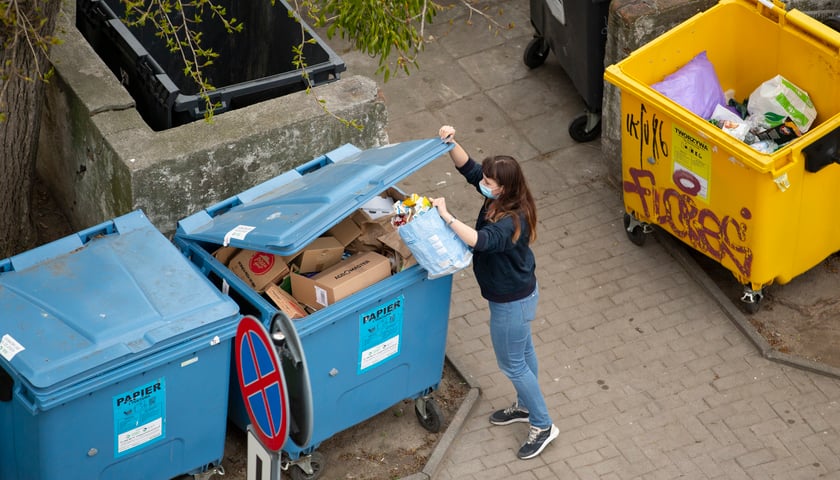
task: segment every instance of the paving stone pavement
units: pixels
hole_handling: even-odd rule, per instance
[[[622,229],[622,201],[616,185],[609,179],[598,141],[582,145],[568,138],[567,124],[583,110],[583,104],[553,53],[542,67],[529,71],[521,59],[532,34],[528,0],[477,2],[496,23],[513,28],[494,31],[483,17],[474,13],[468,25],[469,10],[458,1],[425,29],[435,39],[420,56],[420,71],[387,81],[375,76],[376,60],[352,51],[338,39],[328,41],[348,63],[348,74],[363,74],[379,80],[389,113],[389,137],[392,142],[434,136],[442,123],[456,126],[459,141],[478,159],[492,152],[512,154],[521,160],[536,198],[540,220],[536,252],[541,299],[533,330],[540,363],[540,381],[561,436],[536,459],[520,462],[514,454],[527,434],[527,425],[491,426],[486,416],[514,401],[513,388],[495,365],[487,324],[488,310],[470,270],[455,274],[447,354],[480,388],[481,396],[433,477],[441,480],[544,479],[840,479],[840,381],[766,360],[692,275],[658,241],[649,241],[641,248],[629,242]],[[481,199],[463,183],[448,157],[441,157],[399,184],[405,192],[446,197],[450,210],[468,223],[475,218]]]

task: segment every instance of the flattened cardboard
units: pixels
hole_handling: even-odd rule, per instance
[[[350,295],[376,283],[390,276],[391,272],[390,262],[386,257],[374,252],[366,252],[353,255],[333,266],[311,277],[291,273],[292,295],[299,301],[305,305],[317,310],[328,306]]]
[[[349,248],[355,251],[367,251],[380,249],[383,245],[379,238],[396,231],[396,227],[391,224],[391,216],[384,217],[374,220],[369,218],[366,213],[360,210],[356,210],[352,216],[357,222],[360,227],[361,231],[360,235],[354,240]]]
[[[402,239],[397,230],[394,230],[377,238],[382,244],[398,253],[403,257],[406,258],[412,255],[411,251]]]
[[[351,217],[347,217],[339,223],[327,231],[327,234],[334,237],[345,247],[355,240],[361,233],[361,229]]]
[[[304,308],[299,304],[297,300],[279,286],[277,285],[270,285],[265,292],[266,294],[279,309],[285,313],[288,318],[292,320],[302,318],[308,315]]]
[[[230,262],[230,261],[240,250],[239,248],[227,246],[222,246],[213,252],[213,256],[221,263],[227,266]]]
[[[243,280],[259,293],[263,293],[268,286],[276,283],[289,273],[289,269],[281,256],[269,253],[261,252],[250,250],[242,250],[231,259],[228,266],[229,270],[235,274]]]
[[[344,252],[344,246],[335,237],[329,236],[323,236],[316,239],[309,244],[299,253],[294,258],[293,262],[298,268],[298,273],[310,273],[322,271],[334,265],[340,261]]]

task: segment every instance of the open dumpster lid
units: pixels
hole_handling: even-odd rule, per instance
[[[35,388],[55,390],[71,385],[76,389],[82,380],[97,377],[107,371],[148,368],[147,359],[152,355],[167,355],[174,351],[174,346],[201,334],[220,337],[219,341],[230,340],[235,333],[238,311],[238,305],[211,285],[189,262],[149,221],[142,212],[137,211],[0,262],[0,364],[9,363],[13,373],[25,379]]]
[[[178,236],[195,240],[284,255],[293,255],[372,198],[433,160],[449,151],[454,146],[436,138],[404,142],[366,150],[347,144],[305,164],[182,220],[178,224]]]

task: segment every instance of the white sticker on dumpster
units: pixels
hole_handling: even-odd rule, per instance
[[[359,321],[359,353],[357,374],[359,374],[391,358],[399,355],[403,323],[403,313],[404,295],[400,296],[360,314]]]
[[[113,401],[115,436],[114,443],[116,458],[131,453],[138,448],[157,442],[165,437],[166,418],[165,413],[166,402],[165,387],[165,378],[162,377],[151,382],[120,394],[113,397]]]
[[[677,126],[672,127],[672,156],[674,160],[672,176],[672,180],[679,190],[693,198],[708,202],[710,201],[710,185],[712,158],[712,153],[709,145]]]
[[[314,288],[315,290],[316,302],[323,306],[328,306],[329,304],[328,294],[326,290],[316,285]]]
[[[0,342],[0,355],[8,361],[11,361],[16,354],[25,349],[21,344],[8,334],[4,334]]]
[[[255,226],[239,225],[228,232],[227,232],[223,240],[223,246],[228,246],[231,239],[242,240],[246,237],[248,233],[249,233],[256,228]]]

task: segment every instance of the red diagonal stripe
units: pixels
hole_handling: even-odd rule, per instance
[[[250,384],[246,385],[245,391],[244,393],[248,396],[256,390],[260,390],[265,410],[268,416],[269,426],[273,431],[274,423],[271,410],[268,404],[265,391],[265,388],[277,382],[276,380],[272,380],[268,375],[263,376],[259,370],[259,366],[250,334],[246,335],[251,355],[252,360],[258,373],[259,378]],[[275,437],[278,432],[272,431],[271,437]],[[274,365],[275,371],[277,371],[277,366]]]

